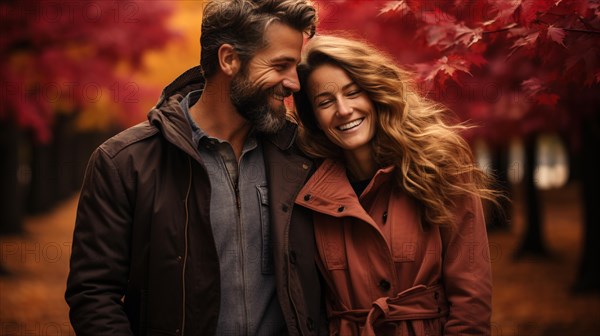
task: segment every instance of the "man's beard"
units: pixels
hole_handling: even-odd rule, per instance
[[[285,97],[291,94],[288,89],[276,87],[265,89],[251,82],[242,71],[233,77],[230,90],[230,98],[233,104],[241,115],[252,124],[257,131],[272,134],[282,129],[286,121],[286,109],[284,104],[277,108],[272,107],[270,101],[274,93],[281,97]]]

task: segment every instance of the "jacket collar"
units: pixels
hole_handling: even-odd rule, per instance
[[[341,162],[330,159],[326,159],[317,169],[301,190],[296,199],[296,203],[313,210],[336,217],[351,216],[359,218],[369,222],[372,222],[361,204],[369,204],[372,198],[376,195],[376,191],[385,183],[389,182],[392,177],[394,168],[393,166],[383,168],[378,170],[360,197],[360,201],[356,195],[347,177],[346,170]]]
[[[155,107],[148,114],[148,118],[150,123],[158,128],[167,140],[186,152],[193,157],[200,159],[193,142],[191,128],[180,106],[181,100],[190,92],[203,89],[205,81],[202,75],[200,66],[196,66],[183,73],[164,89]],[[287,150],[291,148],[294,143],[297,132],[297,126],[293,121],[288,121],[282,130],[274,134],[266,135],[265,138],[276,146],[281,150]]]

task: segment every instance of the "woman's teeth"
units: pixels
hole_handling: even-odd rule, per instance
[[[339,126],[337,128],[342,131],[348,130],[358,126],[359,125],[363,122],[364,118],[361,118]]]

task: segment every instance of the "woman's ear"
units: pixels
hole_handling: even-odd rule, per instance
[[[232,76],[236,74],[240,70],[241,62],[238,54],[233,46],[229,44],[222,44],[218,50],[218,56],[219,64],[221,71],[227,75]]]

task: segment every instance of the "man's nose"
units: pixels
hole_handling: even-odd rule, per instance
[[[300,86],[299,82],[298,75],[295,69],[293,69],[288,73],[286,77],[283,81],[282,83],[284,87],[292,91],[293,92],[297,92],[300,90]]]

